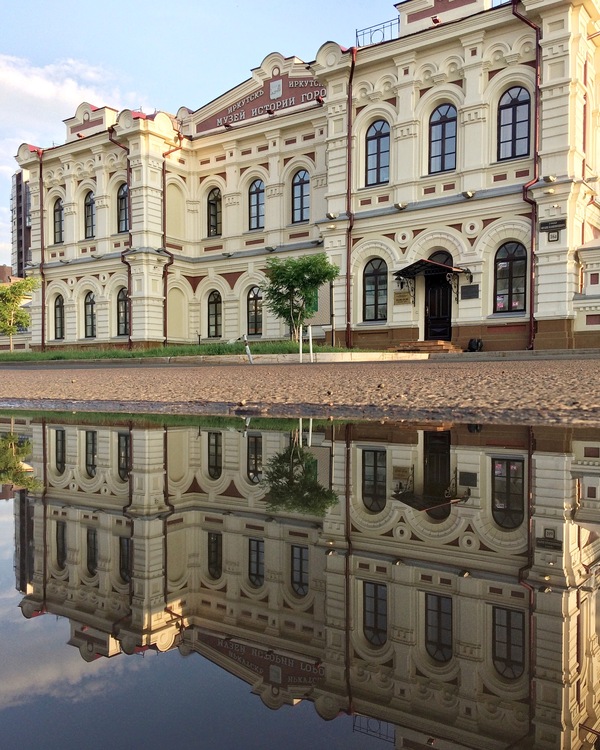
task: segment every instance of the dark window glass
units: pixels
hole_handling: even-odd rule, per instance
[[[126,287],[122,287],[117,294],[117,335],[121,336],[129,334],[129,325],[130,321],[129,314],[129,300]]]
[[[118,233],[129,231],[129,193],[127,184],[123,183],[119,188],[117,194],[117,213]]]
[[[217,291],[212,291],[208,298],[208,338],[217,338],[222,336],[222,302],[220,293]]]
[[[57,472],[60,474],[64,473],[66,465],[66,434],[64,429],[59,429],[55,431],[55,463]]]
[[[291,550],[291,583],[294,593],[302,598],[307,595],[309,588],[309,571],[308,567],[309,561],[309,552],[307,546],[292,545]]]
[[[265,206],[265,187],[262,180],[255,180],[251,185],[249,191],[249,229],[251,230],[264,228]]]
[[[84,207],[84,233],[85,239],[90,239],[95,236],[96,218],[95,194],[91,191],[85,196]]]
[[[85,338],[94,338],[96,335],[96,324],[95,301],[95,297],[92,292],[88,292],[85,297],[84,304],[85,332]]]
[[[520,459],[508,459],[494,458],[493,463],[492,492],[492,511],[495,522],[502,528],[511,529],[519,527],[524,519],[524,503],[525,499],[524,486],[524,461]]]
[[[54,239],[54,244],[62,243],[64,240],[64,211],[62,199],[57,199],[54,204],[53,214],[54,226],[54,231],[53,235]]]
[[[61,571],[65,568],[67,556],[66,533],[66,522],[62,521],[56,521],[56,539],[57,561],[57,566]]]
[[[259,587],[263,585],[264,581],[264,540],[251,538],[249,541],[249,552],[248,575],[251,585],[255,587]]]
[[[506,91],[500,99],[498,110],[498,160],[518,158],[528,155],[530,150],[530,94],[524,87],[513,87]]]
[[[427,653],[435,660],[439,662],[448,662],[452,656],[452,598],[431,594],[426,594],[425,640]]]
[[[429,172],[434,173],[452,170],[456,169],[456,146],[457,112],[454,106],[447,104],[442,104],[432,113],[429,125]]]
[[[213,188],[208,195],[207,208],[208,236],[220,236],[222,233],[222,204],[221,191],[217,188]]]
[[[363,320],[368,321],[387,321],[387,294],[388,276],[386,263],[381,258],[375,258],[367,263],[365,267],[363,279]]]
[[[378,120],[369,127],[366,137],[366,185],[373,185],[385,183],[389,182],[390,146],[390,129],[388,123],[383,120]]]
[[[212,579],[217,580],[222,577],[222,533],[210,532],[208,535],[208,569],[209,575]]]
[[[376,513],[380,512],[385,508],[387,495],[387,485],[386,450],[362,450],[362,497],[365,507],[370,511]]]
[[[91,478],[95,477],[97,466],[96,462],[97,456],[97,431],[85,431],[85,447],[86,471],[89,477]]]
[[[118,433],[118,475],[122,481],[126,481],[128,478],[130,470],[130,437],[129,433]]]
[[[247,298],[247,311],[248,335],[262,335],[262,293],[259,287],[255,286],[249,292]]]
[[[122,582],[129,583],[131,579],[132,539],[128,537],[119,537],[119,571]]]
[[[308,221],[310,217],[310,178],[307,170],[301,170],[294,175],[292,183],[292,222],[296,223]]]
[[[508,679],[516,679],[523,675],[525,662],[525,620],[523,612],[497,607],[493,607],[493,660],[495,668],[500,675]]]
[[[63,340],[65,335],[64,326],[65,319],[64,316],[64,300],[61,294],[55,298],[54,305],[54,331],[56,340]]]
[[[363,584],[363,630],[365,637],[370,644],[376,646],[381,646],[385,644],[387,640],[387,588],[385,584],[374,583],[365,581]]]
[[[248,435],[247,440],[247,473],[248,477],[252,483],[259,483],[262,478],[263,465],[262,442],[262,435]]]
[[[97,533],[96,529],[88,528],[87,531],[87,569],[90,576],[96,575],[98,563],[98,548]]]
[[[222,433],[218,432],[208,432],[208,470],[209,476],[213,479],[217,479],[221,476],[222,470]]]
[[[499,248],[495,256],[494,275],[494,313],[506,313],[520,311],[524,311],[526,306],[526,288],[527,254],[524,246],[516,242],[507,242]]]

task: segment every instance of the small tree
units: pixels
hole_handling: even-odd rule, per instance
[[[41,483],[34,475],[30,469],[23,463],[24,459],[31,454],[31,443],[28,441],[20,443],[18,437],[14,434],[8,434],[0,439],[0,485],[9,484],[18,489],[25,489],[29,491],[35,491],[41,489]]]
[[[313,315],[317,308],[318,290],[324,283],[333,281],[339,275],[339,268],[329,261],[325,253],[287,259],[271,258],[267,261],[266,275],[268,280],[264,292],[267,307],[275,316],[289,325],[291,335],[294,340],[298,340],[301,326]]]
[[[28,278],[15,281],[11,283],[0,285],[0,333],[9,337],[10,346],[10,350],[13,351],[13,336],[17,334],[20,330],[26,329],[29,325],[30,319],[30,315],[28,311],[22,307],[23,300],[31,294],[37,286],[37,279],[33,278]]]

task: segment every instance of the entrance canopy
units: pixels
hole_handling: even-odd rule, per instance
[[[394,276],[398,278],[413,279],[418,275],[430,275],[443,273],[450,274],[456,274],[463,273],[471,275],[468,269],[452,266],[426,259],[420,259],[400,270],[394,272]]]

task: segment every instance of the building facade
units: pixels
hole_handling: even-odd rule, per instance
[[[284,325],[267,311],[262,293],[267,259],[325,252],[341,271],[337,280],[319,296],[318,333],[347,347],[418,348],[444,341],[462,350],[473,344],[491,350],[596,347],[600,342],[600,212],[597,200],[600,13],[598,0],[459,0],[406,0],[397,4],[398,22],[362,31],[350,50],[327,41],[310,64],[272,52],[244,83],[199,109],[149,115],[82,104],[66,124],[66,143],[46,150],[23,143],[16,160],[28,174],[31,197],[31,270],[42,282],[33,305],[32,346],[142,346],[248,337],[275,339],[289,335]]]

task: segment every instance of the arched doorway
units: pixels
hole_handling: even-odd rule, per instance
[[[447,278],[448,271],[443,269],[437,270],[428,269],[425,275],[425,340],[441,340],[450,341],[452,337],[451,323],[452,315],[452,287]],[[429,261],[453,268],[453,257],[446,251],[441,250],[435,252],[429,257]]]

